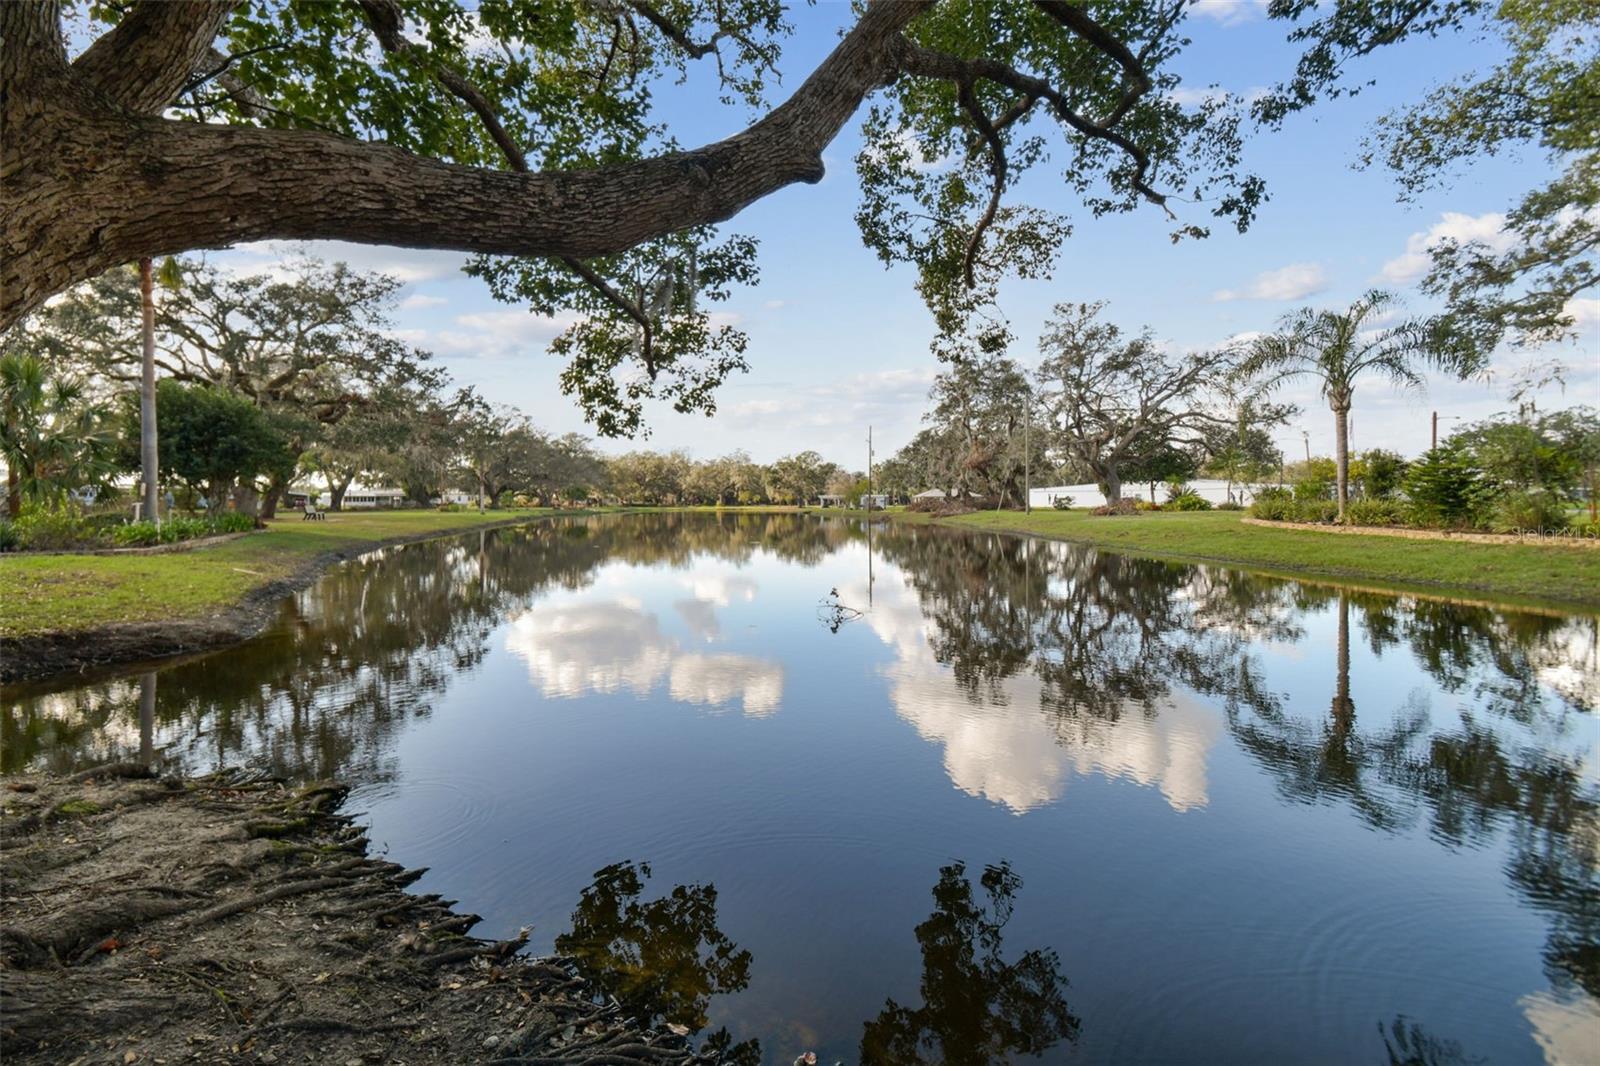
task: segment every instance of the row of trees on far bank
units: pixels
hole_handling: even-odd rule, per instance
[[[419,505],[456,491],[494,507],[513,500],[544,505],[600,499],[652,504],[804,503],[831,491],[842,497],[864,491],[865,479],[807,450],[763,466],[742,453],[696,462],[683,452],[636,451],[606,460],[583,435],[547,433],[514,408],[489,403],[473,390],[455,388],[429,354],[401,340],[388,317],[398,281],[304,257],[279,274],[235,276],[201,260],[176,263],[177,281],[159,294],[154,322],[156,424],[161,482],[180,507],[234,510],[271,518],[291,485],[315,487],[323,506],[337,511],[353,482],[394,485]],[[18,519],[26,505],[53,507],[68,497],[107,499],[141,472],[141,298],[138,274],[131,267],[101,275],[7,333],[0,351],[0,444],[8,472],[8,517]]]
[[[1359,384],[1418,390],[1428,369],[1461,379],[1482,370],[1482,363],[1457,347],[1441,346],[1426,322],[1394,320],[1394,297],[1373,290],[1344,311],[1305,309],[1286,316],[1275,333],[1210,350],[1178,352],[1159,342],[1149,330],[1129,334],[1103,318],[1104,304],[1058,304],[1039,341],[1040,363],[1031,373],[1003,352],[968,344],[935,380],[923,431],[881,468],[880,483],[894,494],[934,486],[953,496],[983,498],[1003,507],[1020,501],[1023,472],[1032,466],[1035,484],[1094,482],[1114,506],[1129,483],[1179,482],[1203,475],[1254,486],[1285,479],[1289,471],[1269,432],[1296,409],[1275,399],[1287,384],[1301,379],[1314,383],[1335,422],[1335,455],[1325,468],[1309,461],[1295,478],[1302,500],[1331,501],[1333,519],[1345,519],[1353,495],[1380,499],[1402,489],[1407,464],[1399,455],[1380,450],[1353,457],[1349,449],[1349,423]],[[1523,411],[1459,430],[1431,462],[1447,462],[1482,473],[1473,491],[1484,497],[1517,495],[1520,503],[1499,508],[1550,517],[1580,498],[1594,498],[1597,465],[1594,413],[1584,408],[1544,414],[1524,403]],[[1495,508],[1482,500],[1473,512],[1484,516]],[[1452,504],[1451,518],[1464,517],[1467,510]]]

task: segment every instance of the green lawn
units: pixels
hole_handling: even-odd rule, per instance
[[[1083,510],[1032,512],[980,512],[937,521],[948,526],[1027,533],[1164,558],[1215,561],[1299,577],[1322,577],[1417,591],[1455,591],[1480,597],[1593,609],[1600,608],[1600,550],[1558,545],[1502,545],[1341,534],[1243,525],[1241,512],[1142,513],[1130,516],[1094,516]]]
[[[1558,546],[1494,545],[1357,536],[1242,525],[1239,512],[1147,513],[1124,517],[1097,517],[1081,511],[982,512],[937,521],[954,527],[1026,533],[1158,557],[1221,562],[1280,574],[1578,609],[1600,609],[1600,551]],[[0,555],[0,636],[86,629],[107,623],[201,617],[223,610],[260,585],[291,576],[322,552],[368,548],[395,539],[464,531],[484,524],[539,517],[549,510],[448,513],[421,511],[331,514],[325,523],[303,523],[297,514],[271,523],[270,529],[219,546],[162,555]],[[897,521],[927,522],[927,515],[896,511],[888,516]]]
[[[447,513],[432,510],[332,513],[322,522],[304,522],[297,512],[269,523],[269,529],[221,545],[184,552],[148,555],[0,555],[0,635],[13,636],[44,632],[80,630],[108,623],[205,616],[233,605],[257,586],[291,576],[322,552],[373,547],[393,539],[455,532],[518,518],[526,519],[554,513],[550,510],[524,509],[499,511]]]

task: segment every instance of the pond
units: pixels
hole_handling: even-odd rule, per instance
[[[85,682],[12,688],[3,695],[4,769],[64,769],[138,753],[187,772],[250,762],[295,778],[341,777],[391,860],[432,870],[418,885],[485,917],[479,934],[506,936],[527,924],[534,951],[566,953],[637,1010],[730,1046],[733,1061],[948,1062],[1476,1063],[1594,1062],[1600,1043],[1600,627],[1594,619],[1399,596],[1128,557],[1053,542],[798,515],[667,514],[575,518],[380,551],[347,564],[288,602],[271,630],[237,649]]]

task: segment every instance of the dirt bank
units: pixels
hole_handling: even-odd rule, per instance
[[[125,622],[80,629],[0,637],[0,685],[41,679],[58,675],[82,673],[107,665],[146,661],[229,646],[256,636],[277,617],[283,598],[311,585],[333,565],[381,548],[542,521],[548,516],[522,516],[461,529],[427,531],[326,551],[309,558],[289,576],[253,587],[240,601],[210,615],[145,622]]]
[[[256,772],[232,772],[193,780],[157,779],[126,763],[65,778],[12,777],[0,792],[0,1057],[9,1064],[252,1063],[512,1063],[667,1066],[717,1060],[690,1051],[683,1037],[641,1028],[616,1001],[595,992],[566,960],[523,958],[521,940],[490,942],[469,936],[477,916],[455,914],[449,901],[404,890],[422,873],[370,858],[361,830],[337,811],[344,790],[330,784],[293,790]]]

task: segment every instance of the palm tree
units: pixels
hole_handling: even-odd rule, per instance
[[[22,496],[39,497],[56,490],[99,479],[108,471],[111,443],[107,413],[102,406],[86,401],[82,384],[74,379],[51,378],[41,358],[14,348],[0,355],[0,451],[7,464],[7,505],[10,518],[20,516]]]
[[[1372,289],[1343,312],[1303,308],[1283,318],[1278,332],[1257,340],[1243,370],[1251,377],[1266,376],[1264,388],[1270,390],[1295,377],[1309,376],[1318,379],[1320,391],[1335,416],[1338,514],[1343,520],[1348,500],[1348,436],[1349,418],[1356,381],[1370,371],[1387,377],[1393,384],[1406,388],[1421,388],[1425,383],[1418,367],[1430,364],[1464,376],[1473,368],[1429,344],[1424,327],[1411,321],[1384,328],[1369,324],[1396,303],[1393,294]]]

